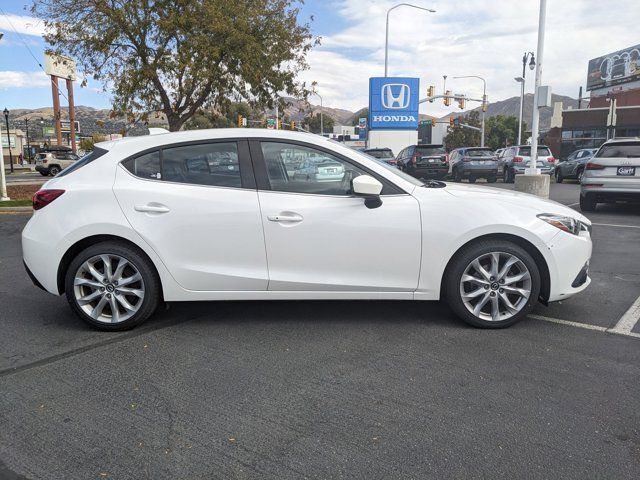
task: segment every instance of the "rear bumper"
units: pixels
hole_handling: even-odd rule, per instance
[[[640,202],[640,188],[631,188],[609,187],[605,184],[601,186],[597,182],[597,180],[593,180],[585,184],[584,179],[581,188],[581,196],[586,198],[593,199],[597,202],[615,201]]]
[[[449,170],[448,166],[444,166],[424,167],[418,166],[418,167],[407,169],[407,173],[413,176],[418,178],[425,177],[443,177],[447,175]]]
[[[553,175],[555,169],[551,167],[540,167],[541,173],[544,174]],[[513,169],[516,174],[524,174],[527,167],[523,166],[516,166],[514,165]]]
[[[470,165],[466,165],[461,165],[458,167],[464,176],[470,176],[470,175],[482,177],[493,176],[497,176],[498,172],[498,166]]]

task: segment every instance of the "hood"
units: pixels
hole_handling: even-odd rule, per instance
[[[467,201],[477,201],[481,202],[494,201],[512,206],[535,211],[537,213],[550,213],[568,216],[575,218],[589,225],[592,223],[579,212],[573,209],[555,201],[520,192],[476,185],[469,185],[454,183],[448,183],[445,189],[449,194]]]

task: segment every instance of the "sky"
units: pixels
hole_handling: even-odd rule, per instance
[[[390,15],[389,54],[389,76],[420,77],[423,98],[428,85],[434,85],[439,94],[443,89],[443,75],[447,75],[447,89],[472,97],[482,95],[482,81],[475,79],[453,79],[454,76],[473,75],[485,77],[489,102],[520,95],[519,85],[513,79],[522,73],[522,56],[525,51],[536,51],[539,5],[538,0],[410,0],[412,4],[437,10],[434,14],[408,7],[396,8]],[[385,16],[388,8],[400,2],[396,0],[307,0],[300,8],[299,22],[310,21],[313,34],[321,38],[321,44],[308,54],[309,69],[299,76],[306,82],[316,81],[325,106],[355,110],[368,104],[368,77],[384,75]],[[637,23],[640,16],[640,3],[636,0],[548,0],[542,83],[551,86],[553,93],[577,97],[579,87],[585,85],[589,59],[640,43]],[[28,7],[31,2],[22,0],[0,0],[0,31],[5,35],[0,41],[0,108],[37,108],[51,105],[51,89],[49,81],[37,64],[42,62],[46,45],[42,38],[43,23],[31,17]],[[99,83],[89,81],[87,87],[74,89],[76,104],[109,109],[110,96]],[[452,110],[439,102],[422,104],[421,113],[441,116]],[[533,72],[527,70],[526,92],[533,92]],[[320,103],[316,96],[311,103]]]

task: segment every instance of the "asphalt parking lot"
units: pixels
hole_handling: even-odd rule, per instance
[[[172,305],[138,329],[123,333],[101,333],[87,328],[73,315],[64,298],[56,298],[33,287],[22,268],[19,235],[29,216],[0,214],[0,479],[22,479],[405,478],[640,478],[640,332],[640,270],[640,207],[600,206],[589,218],[593,221],[594,254],[591,265],[592,285],[582,294],[549,307],[540,306],[529,319],[507,330],[483,331],[464,326],[441,304],[412,302],[234,302]],[[576,184],[551,185],[551,198],[576,208],[579,188]]]

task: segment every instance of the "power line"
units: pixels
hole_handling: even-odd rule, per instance
[[[25,40],[21,33],[19,33],[9,18],[8,14],[0,7],[0,12],[5,18],[8,23],[14,32],[19,38],[20,40],[27,49],[42,71],[46,74],[46,72],[43,66],[33,52]],[[68,103],[69,99],[67,97],[57,85],[56,86],[51,78],[50,80],[53,86],[55,86],[58,93],[64,97]]]

